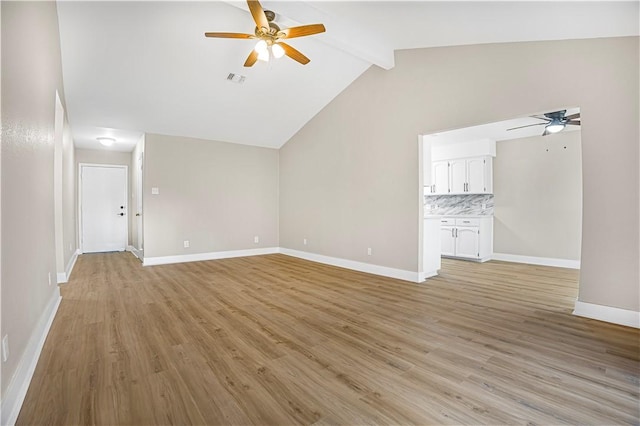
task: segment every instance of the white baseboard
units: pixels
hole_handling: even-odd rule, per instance
[[[417,282],[423,282],[427,279],[438,275],[438,272],[436,271],[433,271],[429,272],[423,272],[419,273],[419,281]]]
[[[345,259],[326,256],[313,253],[306,252],[280,247],[280,253],[287,255],[304,259],[316,262],[372,274],[413,282],[420,282],[424,281],[420,273],[387,267],[355,261]]]
[[[621,325],[637,328],[640,328],[640,312],[607,306],[577,301],[576,302],[573,314],[579,316],[598,320]]]
[[[77,260],[78,255],[80,254],[80,250],[78,248],[73,254],[67,265],[66,269],[64,273],[57,273],[57,283],[60,284],[67,283],[70,277],[72,271],[74,267]]]
[[[575,260],[550,258],[527,256],[498,253],[494,253],[491,259],[501,261],[521,263],[537,265],[568,268],[575,269],[580,269],[580,260]]]
[[[142,261],[143,259],[143,255],[142,251],[131,245],[129,245],[126,247],[126,251],[132,252],[134,255],[135,256]]]
[[[200,261],[213,260],[238,257],[242,257],[260,255],[279,253],[279,247],[269,247],[265,248],[239,250],[225,251],[193,254],[156,257],[147,257],[143,258],[143,266],[148,266],[178,263]]]
[[[56,287],[51,299],[42,314],[28,342],[17,368],[1,401],[1,418],[0,424],[5,425],[14,425],[17,419],[33,375],[46,338],[59,306],[61,299],[59,288]]]

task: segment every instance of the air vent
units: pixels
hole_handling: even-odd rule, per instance
[[[241,75],[233,73],[229,73],[227,77],[227,80],[234,83],[239,84],[241,84],[245,82],[246,76]]]

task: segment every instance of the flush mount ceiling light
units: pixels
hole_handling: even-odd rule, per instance
[[[254,34],[235,33],[225,32],[206,32],[205,37],[245,39],[257,39],[259,40],[245,61],[244,66],[249,67],[253,66],[258,60],[263,61],[269,61],[271,57],[275,58],[279,58],[285,55],[304,65],[310,62],[309,58],[288,44],[283,42],[284,39],[288,39],[312,35],[325,32],[325,28],[323,24],[314,24],[282,29],[274,22],[275,17],[275,13],[266,9],[264,11],[258,0],[247,0],[248,6],[256,25]]]
[[[573,125],[580,126],[581,124],[579,112],[571,115],[566,116],[566,110],[557,111],[546,113],[542,116],[536,115],[530,117],[545,121],[544,122],[507,129],[507,131],[530,127],[534,126],[545,125],[545,129],[542,135],[543,136],[560,132],[568,125]]]
[[[113,138],[109,137],[99,137],[95,139],[98,140],[103,146],[107,146],[107,147],[112,145],[117,141]]]

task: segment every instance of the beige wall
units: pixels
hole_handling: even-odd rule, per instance
[[[144,191],[144,257],[170,256],[278,246],[278,150],[181,137],[147,134],[145,138]],[[151,187],[159,187],[159,195],[151,195]],[[183,240],[190,240],[190,248],[183,248]],[[255,245],[253,236],[259,236],[260,242]]]
[[[582,267],[579,300],[586,302],[640,311],[639,279],[638,160],[639,130],[638,37],[628,38],[497,44],[396,51],[396,67],[388,72],[373,66],[327,106],[280,150],[280,246],[412,271],[418,271],[418,135],[481,124],[568,106],[580,106],[582,115],[583,199]],[[366,256],[366,247],[373,247],[373,256]],[[301,244],[304,237],[310,242],[306,247]]]
[[[10,353],[8,361],[1,364],[1,389],[3,397],[18,367],[28,343],[47,305],[57,296],[57,286],[47,284],[50,273],[55,284],[54,201],[53,190],[55,93],[57,89],[64,105],[56,4],[52,2],[3,2],[1,3],[2,59],[2,151],[1,159],[2,231],[1,287],[2,301],[2,329],[0,335],[9,335]]]
[[[494,253],[574,260],[580,260],[582,224],[582,167],[580,131],[571,131],[545,136],[541,136],[497,142],[496,147],[497,155],[493,162],[494,196]]]
[[[131,184],[132,186],[131,156],[131,152],[123,152],[102,150],[80,149],[75,149],[76,173],[76,182],[78,182],[77,175],[77,171],[80,163],[117,165],[124,165],[128,167],[127,172],[128,208],[128,240],[127,244],[131,245],[132,237],[132,223],[135,216],[134,205],[131,198],[132,191]]]

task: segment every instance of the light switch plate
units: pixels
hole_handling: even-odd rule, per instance
[[[159,195],[159,188],[157,187],[152,187],[151,192],[152,195]]]

